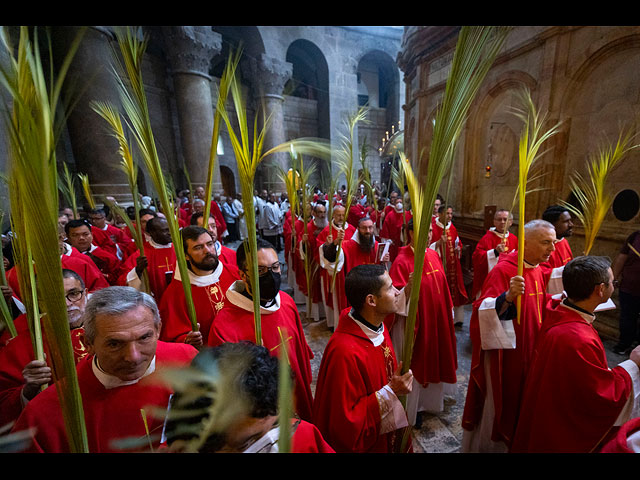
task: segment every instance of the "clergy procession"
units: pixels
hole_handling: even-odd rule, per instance
[[[213,190],[217,154],[212,148],[209,178],[190,178],[196,188],[175,188],[165,175],[153,146],[153,137],[134,54],[140,39],[123,30],[118,36],[128,76],[122,101],[141,159],[134,163],[126,135],[117,135],[124,168],[129,167],[131,201],[84,191],[71,195],[53,161],[52,126],[41,121],[53,112],[39,87],[41,76],[26,38],[21,37],[20,50],[31,61],[27,69],[20,55],[3,82],[14,99],[9,178],[9,228],[3,234],[0,367],[0,451],[15,453],[419,453],[417,436],[432,427],[424,419],[445,412],[461,397],[461,453],[595,453],[640,451],[640,351],[629,299],[622,310],[619,349],[628,358],[611,366],[594,321],[598,312],[612,309],[615,288],[632,300],[640,263],[638,231],[627,240],[616,259],[571,251],[574,223],[586,224],[587,207],[578,212],[560,200],[533,217],[525,210],[527,171],[539,145],[533,140],[519,165],[521,178],[513,205],[495,205],[488,228],[472,242],[456,226],[456,205],[461,194],[445,178],[455,157],[450,153],[465,116],[452,114],[452,103],[470,103],[486,63],[492,61],[507,32],[495,31],[478,37],[463,28],[453,62],[461,62],[458,81],[449,84],[434,129],[428,166],[399,154],[387,185],[372,180],[363,158],[360,166],[354,128],[366,118],[366,107],[347,119],[345,141],[341,148],[306,139],[289,141],[264,153],[258,141],[252,156],[227,115],[216,109],[214,141],[220,127],[234,139],[241,191]],[[256,166],[276,151],[291,154],[291,164],[277,167],[282,189],[268,188]],[[230,96],[238,113],[243,108],[233,73],[238,61],[232,54],[220,84],[218,106]],[[324,162],[326,153],[334,161],[330,188],[311,181],[314,162]],[[137,168],[154,180],[154,194],[148,197],[137,190]],[[463,372],[459,345],[462,338],[471,342],[470,369]],[[95,107],[116,133],[123,126],[105,105]],[[485,44],[488,58],[467,57],[471,45]],[[322,330],[327,341],[319,348],[309,329]]]

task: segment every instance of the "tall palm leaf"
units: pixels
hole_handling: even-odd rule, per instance
[[[61,129],[60,118],[56,117],[63,81],[84,32],[82,29],[71,45],[59,69],[57,79],[43,71],[36,29],[32,43],[27,27],[21,27],[16,59],[12,57],[14,51],[3,36],[10,60],[8,67],[0,72],[0,81],[7,90],[13,102],[8,114],[9,161],[12,180],[10,186],[13,223],[19,235],[20,276],[28,278],[30,290],[24,289],[24,297],[30,297],[34,323],[32,331],[40,343],[37,321],[43,311],[42,323],[48,347],[48,357],[57,386],[58,397],[71,452],[88,452],[88,445],[84,416],[69,328],[59,253],[58,234],[58,182],[55,150]],[[37,265],[37,280],[34,274],[33,265]],[[50,54],[49,63],[54,65]],[[47,78],[53,81],[47,85]]]
[[[77,195],[75,185],[75,177],[71,173],[68,168],[67,164],[63,161],[63,174],[60,179],[59,184],[59,189],[62,193],[69,205],[73,212],[74,218],[79,218],[78,214],[77,199]]]
[[[165,213],[173,243],[175,247],[176,261],[182,282],[188,316],[193,330],[198,330],[197,321],[186,259],[182,244],[180,229],[176,216],[173,198],[159,158],[152,128],[142,75],[142,63],[148,40],[146,36],[140,39],[137,30],[128,27],[115,29],[116,37],[124,65],[119,65],[118,58],[114,51],[114,63],[119,67],[116,71],[116,78],[119,84],[120,96],[127,122],[141,154],[142,159],[157,192],[162,209]],[[125,76],[128,80],[128,86],[120,76]]]
[[[579,205],[574,205],[565,201],[560,201],[571,213],[581,221],[584,229],[585,238],[584,255],[589,255],[602,224],[613,202],[613,198],[608,188],[609,175],[619,166],[629,152],[640,145],[632,144],[633,137],[630,131],[620,133],[617,141],[614,146],[608,145],[602,145],[595,154],[591,154],[587,168],[587,176],[583,176],[576,171],[571,179],[571,187]]]
[[[426,169],[426,176],[420,180],[412,178],[410,168],[405,169],[412,204],[414,208],[414,252],[426,252],[432,210],[437,194],[445,174],[449,170],[454,158],[457,143],[471,105],[479,89],[503,44],[509,29],[505,27],[493,27],[483,26],[471,27],[463,26],[460,31],[442,101],[437,111]],[[415,255],[413,276],[405,331],[402,364],[402,371],[406,372],[410,367],[413,353],[416,319],[424,261],[423,255]],[[403,441],[403,449],[407,442],[408,429],[406,429]],[[408,167],[410,163],[403,159],[401,166]],[[401,399],[406,406],[406,396]]]
[[[90,181],[88,175],[82,173],[78,173],[77,175],[81,182],[82,187],[84,195],[88,205],[92,209],[96,209],[96,203],[90,185]]]
[[[529,90],[525,89],[520,92],[521,107],[515,109],[515,113],[523,120],[524,124],[519,143],[519,169],[518,192],[519,209],[518,232],[518,267],[517,272],[519,276],[523,276],[524,264],[524,255],[525,199],[527,192],[528,176],[533,165],[541,155],[540,148],[547,140],[559,131],[559,122],[546,131],[542,129],[546,121],[546,115],[540,115],[533,101]],[[518,295],[516,304],[517,308],[517,321],[520,322],[522,297]]]

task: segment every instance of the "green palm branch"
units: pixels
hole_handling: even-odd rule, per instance
[[[75,181],[75,177],[71,173],[68,168],[67,164],[63,161],[63,173],[59,181],[59,189],[62,193],[71,208],[73,212],[74,218],[78,218],[77,196],[76,192]]]
[[[88,175],[81,173],[76,174],[80,180],[85,198],[88,204],[91,209],[96,209],[96,204],[95,199],[92,192]]]

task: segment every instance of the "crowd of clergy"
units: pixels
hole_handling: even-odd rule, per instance
[[[514,218],[509,210],[498,208],[491,227],[471,251],[473,282],[466,286],[462,267],[463,243],[455,227],[453,208],[439,195],[434,205],[424,261],[412,344],[407,346],[406,328],[415,262],[413,217],[408,193],[375,189],[370,199],[362,188],[348,199],[345,187],[326,194],[317,189],[307,203],[294,211],[286,194],[256,190],[254,199],[261,333],[261,345],[256,345],[252,280],[247,259],[247,227],[241,195],[207,198],[203,188],[176,194],[181,245],[173,242],[166,216],[147,200],[137,214],[145,237],[141,254],[126,223],[107,207],[86,210],[76,219],[69,208],[59,212],[59,249],[70,329],[90,452],[154,451],[185,452],[199,439],[198,452],[277,452],[279,444],[278,383],[280,353],[285,352],[292,378],[292,453],[412,453],[411,429],[420,428],[425,414],[443,412],[447,397],[455,397],[459,374],[456,333],[465,322],[464,307],[472,306],[468,328],[473,350],[463,417],[462,452],[632,452],[640,449],[638,314],[625,302],[618,349],[629,358],[615,367],[608,364],[604,346],[593,324],[598,311],[617,307],[610,301],[615,288],[639,305],[640,233],[630,236],[613,263],[605,256],[574,256],[567,240],[574,230],[568,209],[555,205],[524,226],[523,271],[518,273],[518,239],[510,230]],[[71,451],[49,356],[36,360],[11,247],[11,232],[2,237],[7,284],[1,288],[19,334],[12,336],[6,327],[0,335],[0,426],[13,433],[28,432],[19,451],[54,453]],[[171,368],[192,368],[211,375],[213,365],[237,374],[233,392],[193,397],[155,377]],[[185,417],[171,413],[183,410],[218,412],[225,406],[229,411],[226,427],[206,434],[184,427]],[[315,380],[311,368],[312,353],[303,330],[304,323],[324,320],[330,333]],[[184,251],[197,323],[194,329],[185,299],[185,284],[176,263],[176,248]],[[412,349],[410,368],[401,368],[405,348]],[[247,410],[237,410],[238,397],[247,399]],[[207,200],[210,204],[209,219],[202,218]],[[203,425],[203,412],[190,425]],[[135,221],[132,206],[126,212]]]

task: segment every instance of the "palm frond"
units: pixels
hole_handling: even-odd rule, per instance
[[[629,152],[640,145],[632,144],[633,136],[630,130],[620,133],[615,145],[602,145],[595,154],[590,155],[587,167],[587,176],[583,176],[576,171],[570,181],[571,189],[577,200],[578,205],[574,205],[565,201],[560,202],[576,217],[580,220],[584,229],[585,238],[584,255],[589,255],[596,239],[600,228],[613,202],[613,197],[608,188],[608,181],[611,174],[621,163]]]
[[[80,180],[85,198],[88,204],[91,209],[96,209],[96,203],[90,185],[90,181],[88,175],[81,173],[76,174]]]
[[[63,174],[59,180],[58,188],[62,193],[69,205],[73,212],[74,218],[79,218],[78,213],[77,200],[77,196],[75,182],[76,177],[72,175],[66,163],[63,161]]]

